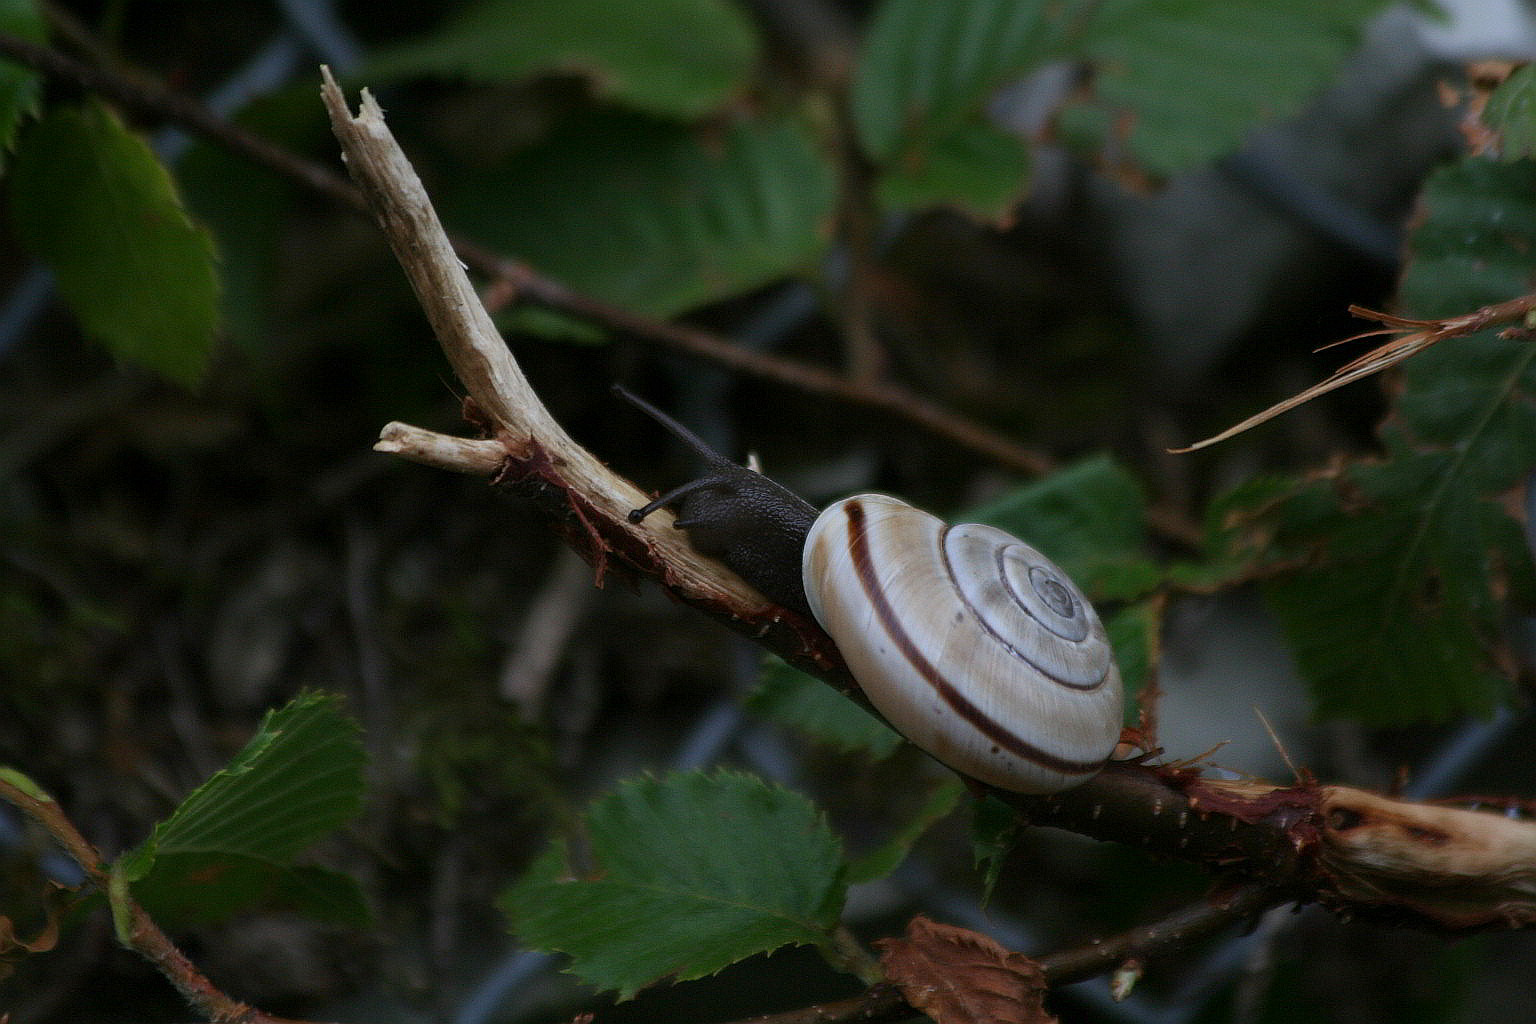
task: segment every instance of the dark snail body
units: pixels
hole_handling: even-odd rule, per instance
[[[697,450],[709,467],[705,475],[630,513],[635,522],[661,506],[674,505],[696,548],[720,559],[774,601],[812,616],[833,639],[870,702],[904,736],[953,769],[1002,788],[1031,793],[1058,792],[1087,780],[1106,762],[1119,739],[1123,700],[1121,682],[1104,629],[1092,606],[1060,568],[1025,542],[987,525],[946,523],[888,495],[855,495],[820,512],[774,481],[725,459],[658,410],[622,390],[618,391]]]
[[[767,476],[726,460],[685,427],[636,395],[616,386],[615,391],[652,417],[702,457],[708,469],[704,475],[667,493],[628,515],[631,522],[639,522],[662,506],[677,509],[676,527],[688,531],[693,546],[703,554],[717,558],[770,599],[807,616],[811,615],[801,574],[801,555],[807,535],[818,514],[815,507]]]

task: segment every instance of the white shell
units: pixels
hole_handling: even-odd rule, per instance
[[[1032,793],[1055,792],[1079,784],[1095,774],[1114,749],[1122,728],[1122,684],[1103,626],[1088,601],[1062,571],[1033,548],[997,528],[975,524],[952,526],[895,498],[867,493],[844,499],[826,508],[813,525],[803,553],[803,579],[813,614],[835,642],[872,704],[906,737],[946,765],[1003,789]]]

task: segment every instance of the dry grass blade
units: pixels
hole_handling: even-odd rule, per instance
[[[1331,343],[1324,348],[1372,337],[1396,334],[1391,340],[1346,364],[1324,380],[1215,435],[1184,448],[1168,449],[1173,454],[1184,454],[1217,444],[1274,418],[1321,395],[1386,369],[1424,350],[1453,333],[1445,330],[1443,321],[1415,321],[1351,305],[1350,311],[1356,315],[1378,320],[1386,326]]]
[[[1393,366],[1446,339],[1470,334],[1505,323],[1515,323],[1530,327],[1529,320],[1536,311],[1536,294],[1530,294],[1482,307],[1467,313],[1436,320],[1418,320],[1351,305],[1348,310],[1356,316],[1378,322],[1384,326],[1327,345],[1323,348],[1371,337],[1396,334],[1392,339],[1342,367],[1325,380],[1211,437],[1184,448],[1168,450],[1174,454],[1188,453],[1219,443],[1280,415],[1318,396]],[[1528,330],[1520,330],[1504,336],[1529,337]]]

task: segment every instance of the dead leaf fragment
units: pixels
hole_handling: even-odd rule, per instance
[[[905,937],[880,940],[881,961],[888,979],[899,988],[908,1003],[940,1024],[1056,1024],[1056,1018],[1045,1010],[1043,1000],[1048,986],[1037,962],[1022,954],[1010,952],[985,935],[918,916],[909,923]]]
[[[12,973],[16,964],[27,956],[52,950],[56,945],[59,934],[59,915],[53,906],[49,904],[45,920],[36,935],[30,938],[24,938],[17,934],[15,923],[8,917],[0,915],[0,979],[7,977]]]

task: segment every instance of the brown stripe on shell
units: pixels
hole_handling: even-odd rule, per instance
[[[862,503],[851,499],[844,506],[848,521],[852,560],[857,577],[883,628],[905,658],[943,701],[958,715],[999,747],[1020,758],[1047,769],[1065,774],[1090,775],[1101,770],[1104,760],[1076,761],[1060,757],[1027,742],[987,715],[954,687],[921,652],[908,634],[880,585],[865,527],[865,513]]]

